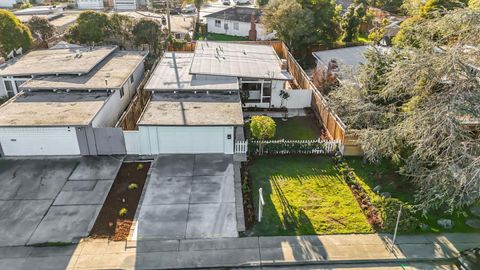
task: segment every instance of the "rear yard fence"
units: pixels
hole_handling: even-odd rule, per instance
[[[301,154],[334,154],[338,151],[343,154],[344,148],[343,144],[338,141],[329,141],[319,139],[315,140],[283,140],[267,140],[261,141],[255,140],[245,141],[248,142],[248,153],[254,155],[278,155]]]

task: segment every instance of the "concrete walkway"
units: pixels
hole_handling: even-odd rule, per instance
[[[398,237],[398,244],[391,253],[391,235],[369,234],[367,235],[344,235],[285,237],[259,237],[183,240],[148,240],[124,242],[113,242],[105,240],[84,239],[77,245],[58,247],[0,247],[0,269],[151,269],[215,267],[251,267],[259,269],[275,266],[292,266],[303,267],[315,265],[324,269],[327,264],[329,270],[341,265],[361,265],[366,263],[384,267],[378,269],[400,269],[393,266],[407,265],[411,267],[401,269],[416,269],[412,265],[455,256],[459,251],[480,245],[480,234],[454,234],[402,236]]]

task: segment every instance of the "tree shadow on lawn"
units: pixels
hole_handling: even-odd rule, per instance
[[[278,197],[282,207],[283,219],[280,219],[284,230],[294,230],[297,228],[302,227],[302,231],[306,234],[316,234],[315,229],[313,225],[308,217],[301,208],[298,212],[298,218],[295,214],[295,208],[291,206],[280,185],[279,185],[276,177],[272,177],[271,182],[273,187]],[[273,201],[269,202],[273,205]]]

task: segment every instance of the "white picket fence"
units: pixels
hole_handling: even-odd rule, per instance
[[[235,142],[235,146],[234,153],[239,154],[243,154],[248,152],[248,140],[244,140],[246,141],[237,141]]]
[[[315,140],[288,140],[282,139],[280,140],[264,140],[262,143],[264,146],[268,144],[276,144],[280,146],[288,144],[306,144],[304,145],[321,144],[322,147],[315,149],[301,150],[296,150],[292,153],[288,148],[275,150],[274,153],[269,154],[333,154],[337,150],[337,146],[343,156],[344,150],[344,145],[338,141],[324,140],[319,139]],[[235,153],[248,153],[248,140],[243,141],[235,141]],[[258,141],[254,140],[253,143],[258,143]]]

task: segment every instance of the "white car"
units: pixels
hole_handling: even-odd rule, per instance
[[[234,0],[235,4],[250,4],[250,0]]]
[[[183,12],[181,13],[195,13],[197,11],[195,6],[194,4],[190,4],[188,6],[187,4],[184,8],[183,7],[181,11]]]
[[[221,0],[222,4],[225,5],[230,5],[230,0]]]

